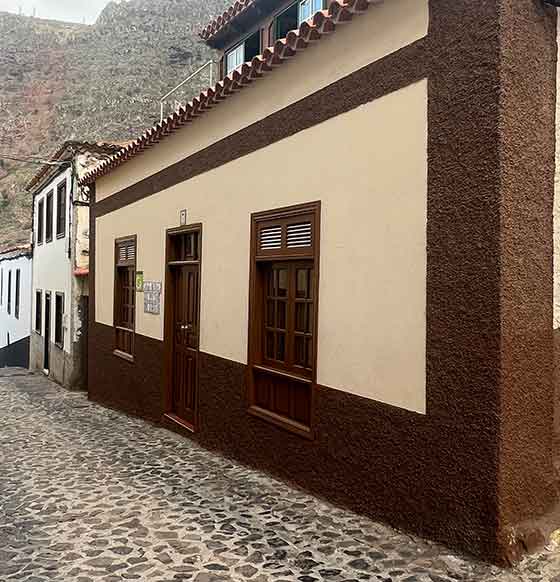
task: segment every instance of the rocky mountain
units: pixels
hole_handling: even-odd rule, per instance
[[[97,141],[125,141],[136,136],[159,119],[159,98],[213,56],[210,50],[199,40],[198,33],[204,24],[230,4],[230,0],[129,0],[125,2],[110,2],[93,26],[63,23],[0,12],[0,156],[16,158],[47,157],[66,139]],[[23,187],[36,170],[38,166],[0,158],[0,248],[28,240],[31,216],[30,199]],[[203,76],[185,88],[178,100],[186,100],[209,84],[209,78]]]

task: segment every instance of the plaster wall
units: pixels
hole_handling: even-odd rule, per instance
[[[213,109],[209,115],[205,115],[160,143],[157,148],[147,151],[113,171],[110,176],[99,179],[96,184],[96,200],[99,201],[219,141],[312,94],[361,68],[413,43],[428,34],[428,0],[392,0],[371,6],[364,14],[355,17],[350,26],[339,25],[335,34],[325,38],[297,56],[293,63],[288,63]],[[353,50],[344,50],[351,46]]]
[[[189,223],[203,222],[203,250],[201,304],[201,351],[246,364],[247,360],[250,213],[315,200],[322,201],[318,358],[318,383],[421,413],[426,411],[426,245],[427,211],[427,81],[423,80],[260,150],[114,212],[96,218],[96,322],[113,325],[114,261],[114,240],[133,233],[138,236],[137,269],[144,272],[145,280],[164,281],[166,228],[178,226],[180,209],[187,208]],[[137,294],[136,333],[163,340],[163,317],[143,313],[143,295]],[[128,180],[134,179],[134,166],[125,165],[119,175],[128,174]],[[336,149],[336,163],[332,164],[332,152]]]
[[[30,332],[31,294],[32,261],[30,257],[26,256],[9,259],[3,259],[0,255],[0,349],[4,348],[29,336]],[[15,317],[16,270],[20,270],[20,295],[19,318]],[[8,313],[8,290],[9,272],[11,272],[11,313]]]

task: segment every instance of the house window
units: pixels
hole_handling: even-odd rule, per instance
[[[316,379],[319,242],[320,203],[312,203],[278,210],[252,215],[252,266],[250,302],[251,324],[249,349],[250,375],[250,413],[306,436],[311,435],[313,389]]]
[[[287,37],[288,32],[297,28],[299,24],[299,4],[297,1],[276,17],[273,25],[274,27],[274,36],[273,41]]]
[[[55,337],[55,343],[59,348],[63,349],[64,339],[63,321],[64,311],[64,294],[57,292],[55,295],[55,331],[54,329]]]
[[[11,314],[11,290],[12,274],[12,270],[8,271],[8,287],[7,292],[8,290],[7,306],[7,310],[8,314]]]
[[[47,194],[46,203],[46,242],[52,241],[53,235],[53,199],[54,195],[53,190]]]
[[[20,269],[17,268],[15,278],[15,307],[14,314],[16,319],[19,319],[20,311]]]
[[[67,186],[66,180],[65,180],[57,186],[57,209],[56,232],[57,237],[65,237],[66,221],[66,208]]]
[[[42,332],[42,290],[36,290],[35,297],[35,329],[36,333],[41,334]]]
[[[238,68],[244,63],[252,60],[253,58],[261,53],[261,33],[260,30],[253,34],[240,44],[226,54],[226,74],[229,74]]]
[[[299,24],[300,24],[309,19],[317,12],[323,9],[324,5],[324,0],[303,0],[299,5]]]
[[[135,285],[136,263],[136,236],[119,239],[115,242],[115,297],[114,302],[115,348],[115,354],[131,358],[133,354],[133,349],[135,322],[135,300],[136,290]]]
[[[44,198],[38,202],[37,226],[37,243],[42,244],[44,240]]]

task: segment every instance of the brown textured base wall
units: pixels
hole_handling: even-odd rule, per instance
[[[318,387],[316,403],[316,438],[312,442],[247,414],[246,366],[207,354],[200,353],[199,422],[196,433],[183,432],[207,448],[216,450],[296,484],[335,503],[410,531],[445,542],[479,556],[495,560],[494,531],[491,514],[493,475],[481,471],[478,478],[468,469],[481,452],[475,447],[465,450],[465,444],[474,440],[472,427],[451,419],[422,416],[333,389]],[[104,404],[158,422],[163,414],[164,343],[140,335],[136,336],[136,363],[126,362],[112,353],[113,329],[97,323],[91,325],[90,398]]]
[[[165,188],[286,137],[285,118],[290,135],[393,90],[427,75],[429,91],[427,270],[427,416],[422,416],[330,389],[318,388],[316,440],[306,441],[247,414],[245,366],[202,354],[200,365],[200,426],[195,438],[204,445],[291,480],[320,495],[365,514],[501,563],[517,553],[516,527],[544,514],[555,502],[552,462],[553,401],[552,366],[552,206],[553,201],[556,12],[538,0],[457,1],[430,0],[430,30],[428,38],[360,71],[164,171],[97,204],[92,191],[91,234],[91,320],[95,321],[95,217],[117,210]],[[163,411],[163,344],[136,335],[136,363],[125,362],[112,355],[113,329],[94,323],[90,329],[90,394],[93,399],[157,421]]]
[[[163,343],[143,336],[136,336],[135,349],[135,362],[131,363],[113,355],[114,337],[114,328],[90,323],[89,330],[90,349],[88,370],[90,399],[155,422],[159,421],[163,412],[163,389],[162,385],[163,363]]]

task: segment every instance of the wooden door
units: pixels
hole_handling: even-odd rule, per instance
[[[50,348],[51,326],[51,293],[46,291],[45,296],[45,318],[44,341],[44,362],[43,364],[44,370],[48,371],[50,368]]]
[[[199,343],[199,319],[198,315],[199,293],[199,265],[184,265],[171,268],[174,291],[174,335],[172,381],[172,413],[180,419],[194,426],[196,407],[196,395]]]
[[[194,430],[196,423],[200,325],[200,240],[201,232],[199,228],[191,227],[186,230],[170,233],[168,237],[168,270],[166,300],[166,336],[169,353],[168,358],[168,378],[167,417]]]

